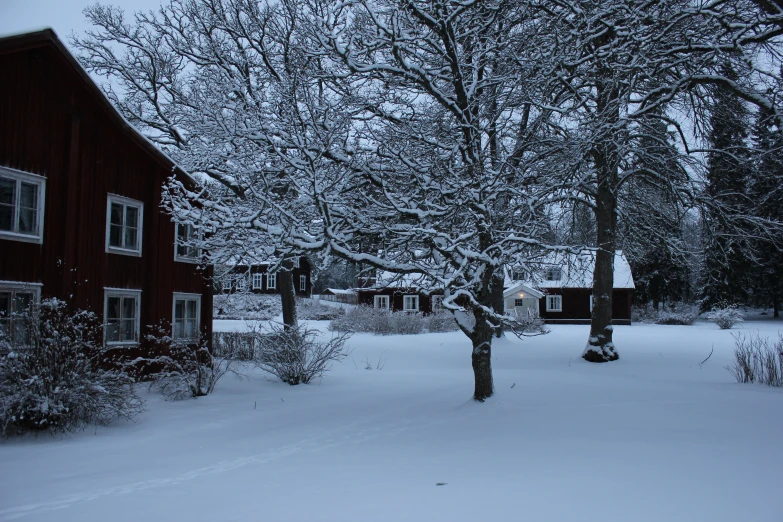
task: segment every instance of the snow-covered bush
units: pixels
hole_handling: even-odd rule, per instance
[[[134,393],[133,378],[111,367],[102,347],[103,332],[101,323],[94,313],[86,311],[71,312],[65,302],[55,299],[46,299],[37,308],[23,312],[19,318],[27,324],[27,335],[4,340],[6,354],[0,357],[0,427],[4,436],[37,431],[56,433],[68,432],[90,425],[105,425],[117,418],[132,420],[144,409],[144,402]]]
[[[413,335],[425,332],[443,332],[456,331],[458,328],[452,314],[445,311],[427,315],[419,313],[399,312],[393,312],[364,305],[360,305],[348,309],[330,323],[329,329],[333,331],[363,333],[372,333],[380,335],[391,335],[396,334]]]
[[[351,334],[342,333],[325,340],[319,339],[320,331],[300,326],[288,328],[278,325],[272,325],[270,334],[263,334],[258,337],[256,360],[258,367],[276,376],[282,381],[291,385],[306,384],[321,376],[330,369],[332,363],[342,361],[349,353],[345,344]]]
[[[296,301],[298,319],[303,320],[332,320],[338,317],[344,313],[344,309],[342,307],[323,305],[318,300],[298,298]]]
[[[282,314],[282,306],[280,296],[272,294],[256,294],[248,291],[229,294],[218,294],[214,296],[213,301],[214,319],[239,320],[244,319],[255,320],[270,320],[274,319]]]
[[[252,332],[213,332],[212,343],[212,352],[214,356],[222,358],[227,358],[244,361],[249,361],[254,359],[255,355],[255,349],[257,336]]]
[[[457,331],[459,328],[452,313],[445,311],[441,311],[439,312],[433,313],[425,317],[426,324],[425,327],[428,332],[433,333]]]
[[[505,327],[518,337],[526,337],[546,334],[551,331],[547,326],[544,321],[539,315],[537,311],[518,311],[515,309],[507,314],[504,323]]]
[[[735,359],[733,365],[725,367],[740,383],[749,383],[758,382],[770,386],[783,387],[783,334],[774,342],[757,334],[746,336],[739,334],[734,335],[735,343],[734,355]]]
[[[204,396],[211,394],[219,380],[229,372],[238,375],[234,368],[237,358],[228,353],[222,356],[212,355],[205,339],[186,341],[174,339],[166,332],[170,332],[170,328],[160,327],[145,337],[154,356],[133,360],[133,366],[143,366],[155,372],[150,375],[152,389],[158,390],[168,400],[179,400]]]
[[[692,325],[698,317],[698,306],[691,303],[673,302],[664,306],[658,311],[649,303],[642,305],[636,305],[632,307],[632,317],[634,322],[647,323],[666,325]]]
[[[736,324],[742,322],[744,319],[742,312],[734,305],[728,305],[715,308],[705,314],[705,318],[716,323],[721,329],[730,329]]]

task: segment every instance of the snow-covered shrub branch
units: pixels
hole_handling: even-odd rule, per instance
[[[20,318],[25,324],[24,336],[18,329],[14,338],[1,340],[4,355],[0,355],[0,429],[5,436],[27,432],[46,431],[52,433],[68,432],[90,425],[105,425],[118,418],[133,420],[144,410],[144,401],[135,393],[133,379],[115,368],[102,348],[103,332],[102,324],[94,313],[87,311],[70,311],[65,302],[55,299],[45,299],[38,307],[22,312]]]
[[[727,370],[741,383],[752,383],[756,382],[770,386],[783,387],[783,335],[773,341],[756,333],[748,336],[741,334],[733,334],[735,341],[734,355],[735,359],[731,366],[727,366]]]
[[[705,318],[716,323],[720,329],[729,329],[739,323],[744,321],[744,315],[736,305],[725,305],[713,309],[704,315]]]
[[[363,305],[347,308],[346,312],[330,322],[329,329],[333,331],[359,333],[371,333],[381,335],[413,335],[425,332],[442,332],[457,331],[458,328],[453,314],[445,311],[426,315],[420,313],[394,312]]]
[[[340,362],[349,355],[346,343],[351,334],[347,332],[333,335],[328,339],[320,339],[321,333],[317,330],[299,326],[289,328],[273,325],[270,332],[257,334],[258,340],[255,361],[259,368],[277,377],[283,382],[291,385],[308,384],[328,371],[333,363]]]

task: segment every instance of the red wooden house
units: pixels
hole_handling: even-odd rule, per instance
[[[259,262],[251,263],[243,262],[222,268],[223,275],[216,279],[215,291],[221,293],[231,293],[248,291],[257,294],[279,294],[279,288],[277,274],[269,271],[273,263],[267,262]],[[297,296],[304,297],[310,297],[312,290],[312,269],[310,261],[304,256],[300,256],[294,263],[292,271],[294,288]]]
[[[211,268],[201,267],[197,249],[177,242],[193,235],[191,226],[174,224],[160,209],[162,185],[172,174],[189,185],[196,182],[123,119],[51,29],[0,39],[0,303],[1,327],[14,336],[13,313],[30,302],[45,297],[58,297],[75,307],[94,311],[105,321],[105,345],[133,354],[141,343],[147,326],[171,322],[174,336],[193,340],[201,334],[211,337],[212,301]]]

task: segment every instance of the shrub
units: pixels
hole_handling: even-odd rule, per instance
[[[282,314],[282,305],[279,295],[261,294],[255,294],[251,292],[240,292],[231,294],[218,294],[214,296],[213,301],[214,318],[219,319],[240,320],[244,319],[257,320],[271,320]]]
[[[698,317],[698,310],[696,305],[688,303],[678,302],[672,302],[663,306],[661,310],[657,310],[649,303],[642,305],[635,305],[632,309],[632,317],[635,322],[650,323],[665,325],[692,325]]]
[[[150,388],[160,392],[168,400],[179,400],[204,396],[211,394],[220,379],[227,373],[238,375],[233,367],[237,358],[230,353],[220,356],[212,355],[205,340],[189,341],[176,340],[166,333],[171,330],[159,326],[154,332],[146,336],[151,350],[157,355],[147,358],[139,358],[132,362],[134,366],[143,365],[155,371],[149,377],[152,382]]]
[[[327,341],[319,341],[319,331],[301,326],[287,328],[274,324],[271,328],[271,334],[258,337],[258,350],[256,354],[256,363],[259,368],[276,376],[282,381],[291,385],[308,384],[314,379],[320,377],[331,368],[332,362],[338,362],[345,358],[349,353],[346,348],[346,342],[350,336],[349,332],[330,337]]]
[[[447,311],[440,311],[424,317],[426,322],[425,326],[428,332],[433,333],[457,331],[459,329],[453,314]]]
[[[698,316],[695,310],[681,310],[683,311],[673,312],[664,311],[660,312],[654,322],[661,325],[691,325],[694,323]]]
[[[539,315],[537,311],[519,311],[515,310],[505,316],[504,322],[504,326],[518,337],[526,337],[546,334],[550,332],[544,321]]]
[[[455,331],[458,329],[454,316],[450,312],[444,311],[426,315],[420,313],[398,312],[393,312],[364,305],[359,305],[348,309],[330,323],[329,329],[335,331],[357,333],[371,333],[381,335],[399,334],[404,335],[414,335],[426,331],[434,333]]]
[[[749,383],[758,382],[770,386],[783,387],[783,335],[779,336],[778,340],[773,343],[767,338],[756,334],[747,337],[741,334],[734,335],[735,343],[734,355],[735,359],[733,365],[725,367],[740,383]]]
[[[215,357],[226,358],[244,361],[250,361],[255,359],[256,336],[254,332],[213,332],[212,352]]]
[[[307,299],[297,298],[296,302],[297,308],[297,315],[300,320],[333,320],[345,313],[344,309],[340,307],[324,305],[317,301],[312,299]]]
[[[134,419],[144,408],[144,402],[135,394],[132,378],[116,369],[107,369],[108,361],[102,348],[103,327],[94,313],[86,311],[70,312],[65,302],[55,299],[46,299],[38,309],[25,311],[21,318],[27,323],[27,335],[4,340],[6,355],[0,357],[0,422],[4,436],[35,431],[58,433],[70,432],[90,424],[106,425],[116,418]]]
[[[742,312],[734,305],[730,305],[726,306],[722,306],[714,309],[705,314],[705,318],[716,323],[721,329],[730,329],[736,324],[744,320]]]

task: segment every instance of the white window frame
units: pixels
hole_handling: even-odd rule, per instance
[[[562,268],[558,267],[548,267],[546,273],[546,281],[562,281]],[[555,274],[558,276],[555,278]]]
[[[403,311],[410,312],[415,312],[419,311],[419,296],[416,294],[409,294],[403,296]],[[415,304],[415,308],[408,307],[408,301],[412,298]]]
[[[374,308],[379,309],[386,310],[390,310],[390,302],[391,300],[389,295],[374,295]],[[381,303],[385,303],[385,306],[380,306]]]
[[[40,304],[40,300],[42,284],[40,283],[33,283],[10,281],[0,281],[0,292],[7,292],[11,293],[11,300],[10,304],[13,308],[15,293],[29,293],[33,294],[33,304],[37,305]],[[11,313],[18,313],[13,309]],[[13,336],[13,332],[11,332],[11,336]]]
[[[256,290],[263,289],[263,273],[257,272],[251,275],[252,284],[251,285],[251,289]]]
[[[140,201],[109,193],[107,199],[105,240],[106,252],[137,257],[142,257],[144,203]],[[113,203],[119,204],[123,205],[123,221],[125,213],[124,207],[130,206],[138,208],[138,220],[137,249],[131,249],[120,247],[110,246],[111,214],[111,207]],[[123,238],[125,227],[123,223]]]
[[[512,280],[515,281],[523,281],[525,278],[525,272],[520,270],[516,270],[512,271]]]
[[[188,256],[183,256],[179,254],[179,227],[182,226],[188,227],[192,231],[187,237],[186,241],[192,241],[195,236],[200,240],[202,235],[191,223],[174,223],[175,227],[174,258],[175,261],[195,264],[200,264],[202,253],[201,247],[196,247],[186,246],[186,248],[194,248],[196,253],[194,257]]]
[[[246,290],[247,284],[247,277],[243,275],[240,274],[235,280],[235,284],[237,292],[243,292]]]
[[[277,277],[277,273],[268,272],[267,275],[267,290],[276,290],[277,288],[276,281]]]
[[[431,296],[431,309],[433,312],[439,310],[444,310],[443,303],[444,295],[436,294]]]
[[[300,291],[306,291],[307,289],[307,276],[304,274],[300,274],[299,280],[300,284],[299,286]]]
[[[45,177],[5,167],[0,167],[0,177],[15,180],[16,182],[13,222],[14,230],[18,229],[19,197],[22,182],[38,185],[37,215],[36,213],[37,229],[35,234],[28,234],[11,231],[0,231],[0,239],[4,239],[18,241],[42,244],[43,240],[45,208],[45,199],[46,179]]]
[[[551,294],[546,296],[546,312],[562,312],[562,295],[558,294]]]
[[[201,328],[201,294],[175,292],[173,294],[172,307],[172,337],[176,340],[197,340],[200,338]],[[176,304],[178,300],[191,301],[196,301],[196,326],[195,330],[196,334],[195,337],[176,337]]]
[[[514,306],[515,308],[520,307],[524,307],[524,298],[514,298]]]
[[[139,344],[140,336],[140,326],[141,320],[140,315],[142,290],[104,287],[104,311],[103,315],[104,331],[104,344],[108,346],[135,346]],[[135,341],[107,341],[108,311],[108,300],[110,297],[135,298],[136,302],[135,319]]]

